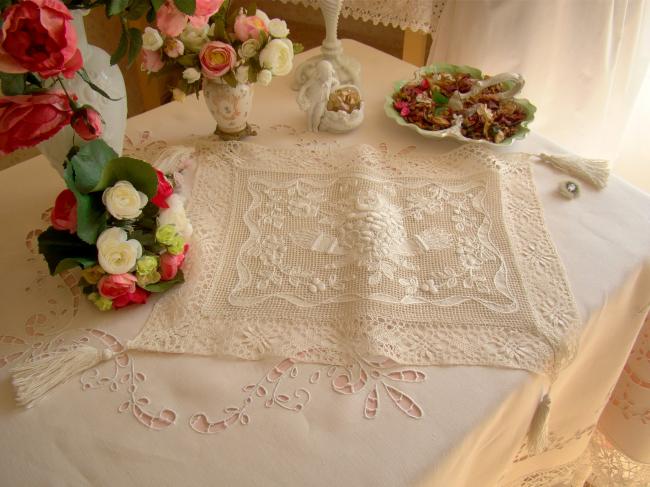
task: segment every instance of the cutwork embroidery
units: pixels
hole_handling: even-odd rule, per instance
[[[259,403],[268,408],[276,407],[292,412],[301,412],[313,398],[310,388],[320,383],[324,379],[329,381],[331,389],[342,395],[355,395],[365,391],[365,399],[363,403],[363,414],[366,419],[375,419],[380,412],[380,395],[385,394],[385,400],[390,400],[397,409],[409,418],[421,419],[424,414],[421,407],[405,392],[395,386],[394,382],[420,383],[426,380],[426,375],[423,371],[411,368],[397,368],[398,364],[388,359],[372,361],[359,358],[352,363],[344,366],[332,366],[318,367],[300,362],[309,357],[309,352],[302,352],[294,359],[290,358],[284,359],[273,367],[256,382],[245,386],[241,389],[246,395],[241,404],[224,408],[224,417],[213,421],[204,413],[196,413],[190,417],[189,424],[192,429],[202,434],[212,434],[225,431],[238,424],[247,426],[251,420],[251,410]],[[290,387],[289,383],[300,379],[301,367],[305,368],[302,375],[309,374],[299,385]]]

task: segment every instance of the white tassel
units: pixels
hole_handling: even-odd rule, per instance
[[[538,155],[542,161],[557,169],[591,184],[599,189],[604,188],[607,184],[610,173],[609,161],[601,159],[588,159],[573,155],[550,155],[542,153]]]
[[[12,369],[12,382],[16,391],[16,401],[18,405],[30,407],[49,390],[73,377],[73,376],[97,365],[103,361],[108,360],[113,356],[113,352],[108,349],[101,351],[91,346],[82,346],[62,352],[52,352],[21,364]]]
[[[538,454],[542,452],[547,445],[548,439],[548,424],[550,412],[550,407],[551,401],[547,392],[539,403],[532,420],[528,433],[528,449],[531,454]]]

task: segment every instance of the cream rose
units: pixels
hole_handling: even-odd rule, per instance
[[[197,81],[201,78],[201,74],[200,71],[195,68],[190,67],[185,69],[182,74],[183,79],[189,84],[195,83]]]
[[[187,240],[192,235],[193,228],[186,215],[184,207],[184,198],[176,193],[170,196],[167,200],[169,207],[161,210],[157,219],[157,224],[159,228],[165,225],[173,225],[182,237]]]
[[[273,75],[272,74],[270,70],[266,69],[262,69],[258,74],[257,79],[257,83],[258,81],[261,85],[265,86],[269,85],[272,80]]]
[[[237,68],[235,72],[235,76],[238,83],[247,83],[249,79],[249,66],[243,65]]]
[[[150,27],[146,27],[142,36],[142,49],[146,50],[155,51],[161,48],[163,44],[163,40],[159,32],[155,29]]]
[[[134,219],[139,217],[148,200],[146,195],[138,190],[128,181],[117,181],[114,186],[105,189],[102,195],[102,200],[108,211],[113,217],[119,220],[128,219]]]
[[[286,39],[273,39],[268,43],[260,53],[259,60],[262,67],[270,70],[273,75],[281,76],[286,75],[291,71],[294,54],[293,53],[293,46],[290,40]]]
[[[290,32],[285,21],[277,18],[270,20],[269,25],[269,32],[273,37],[278,38],[284,38],[288,36]]]
[[[103,270],[110,274],[123,274],[132,271],[135,267],[137,261],[142,255],[142,246],[136,239],[128,239],[126,231],[117,227],[111,227],[101,233],[97,240],[96,244],[98,252],[98,261]]]
[[[247,59],[254,57],[257,53],[259,49],[260,45],[258,40],[252,38],[247,40],[240,46],[239,51],[240,57]]]
[[[208,42],[208,32],[209,28],[207,25],[201,28],[194,27],[190,24],[188,24],[180,35],[180,39],[184,44],[186,49],[195,52],[199,52],[204,44]]]

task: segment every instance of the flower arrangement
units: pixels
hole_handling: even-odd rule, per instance
[[[52,275],[77,267],[82,267],[80,285],[83,292],[98,309],[104,311],[147,302],[149,294],[163,292],[183,281],[182,267],[189,247],[187,241],[193,231],[185,213],[183,197],[174,190],[174,180],[144,161],[127,157],[120,157],[103,141],[98,139],[87,144],[72,154],[66,162],[64,177],[67,187],[57,197],[51,215],[51,226],[38,236],[39,251],[45,258]]]
[[[200,79],[222,81],[233,87],[240,83],[259,83],[267,86],[274,76],[285,76],[291,71],[294,55],[302,50],[302,46],[288,39],[289,30],[285,21],[277,18],[271,19],[262,11],[254,7],[242,8],[231,14],[229,1],[215,0],[211,7],[218,5],[217,11],[207,18],[189,17],[171,8],[167,11],[159,10],[156,22],[157,29],[146,27],[143,36],[143,56],[142,69],[152,73],[178,68],[182,69],[182,76],[173,90],[174,99],[183,99],[186,94],[197,93],[201,88]]]
[[[0,32],[0,85],[4,96],[0,97],[0,154],[10,153],[17,149],[35,145],[51,137],[68,124],[83,140],[94,140],[102,134],[103,127],[101,117],[95,109],[88,105],[80,106],[76,101],[76,96],[67,92],[63,80],[78,75],[94,90],[108,98],[107,94],[90,80],[83,67],[82,55],[77,46],[77,37],[72,21],[72,14],[60,0],[21,0],[2,9],[2,28]]]

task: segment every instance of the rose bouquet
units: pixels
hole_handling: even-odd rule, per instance
[[[182,267],[188,248],[187,240],[193,231],[185,213],[183,197],[174,190],[173,180],[144,161],[126,157],[119,157],[103,140],[95,140],[81,148],[68,159],[64,173],[67,188],[57,196],[51,215],[51,226],[38,236],[39,251],[45,258],[52,275],[77,267],[82,267],[80,286],[90,301],[103,311],[146,302],[149,294],[162,292],[183,281]]]
[[[21,0],[2,9],[2,28],[0,32],[0,85],[4,96],[0,97],[0,154],[10,153],[17,149],[35,145],[51,137],[67,125],[71,125],[75,132],[84,140],[92,140],[100,136],[103,130],[101,117],[97,111],[88,105],[80,106],[76,101],[76,95],[67,92],[62,79],[79,76],[94,90],[108,98],[107,94],[90,80],[83,68],[82,55],[77,46],[77,36],[72,23],[72,14],[60,0]]]
[[[162,9],[158,12],[156,21],[157,29],[146,27],[143,36],[143,58],[142,69],[152,73],[160,72],[165,68],[182,70],[182,75],[173,90],[175,99],[182,99],[186,94],[197,93],[201,88],[200,80],[224,82],[233,87],[238,84],[258,82],[263,85],[268,85],[274,76],[284,76],[291,72],[294,54],[302,50],[302,46],[288,39],[289,30],[285,21],[280,19],[271,19],[262,11],[253,7],[242,8],[231,14],[229,1],[217,0],[220,8],[206,20],[185,16],[177,12],[161,15]]]

